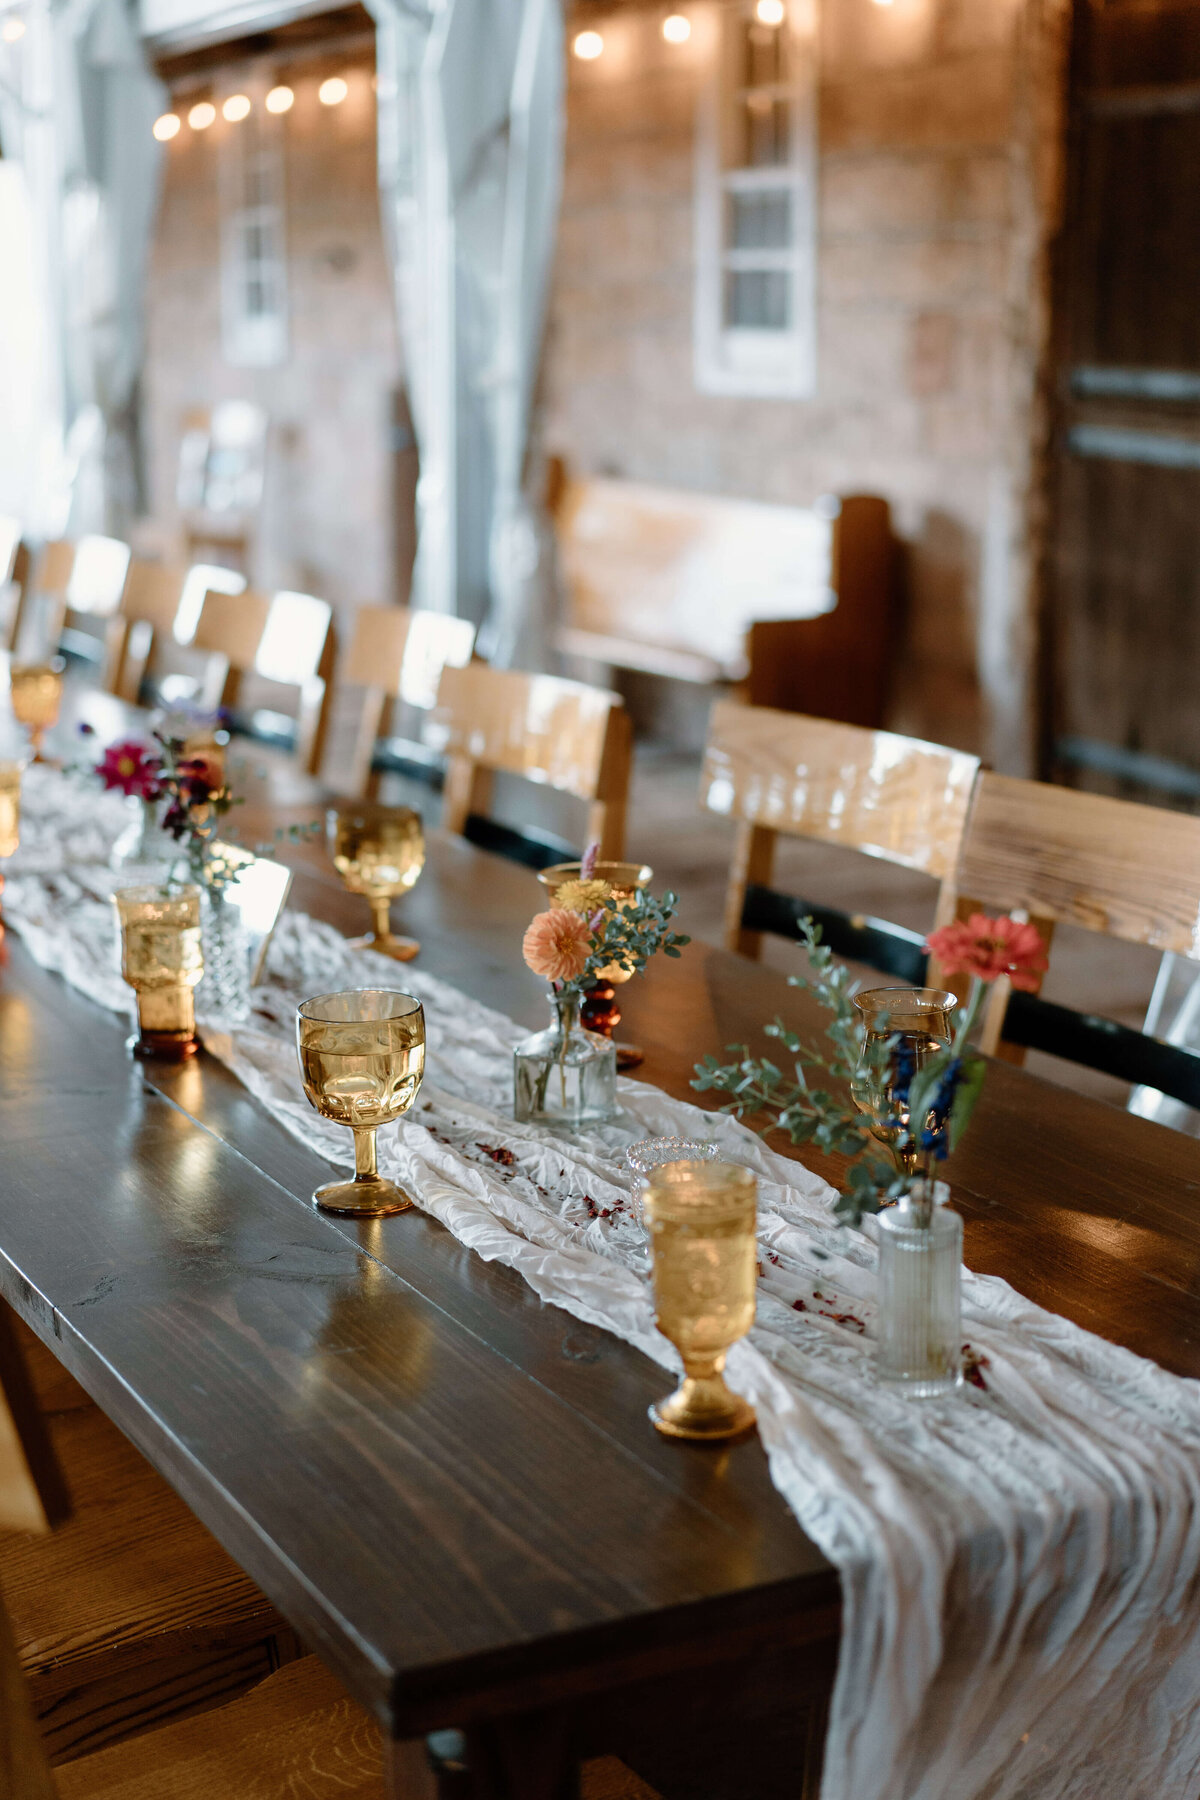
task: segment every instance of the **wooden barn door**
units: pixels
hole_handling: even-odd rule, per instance
[[[1163,804],[1200,808],[1200,0],[1181,5],[1169,0],[1078,0],[1072,67],[1067,209],[1056,291],[1056,428],[1053,451],[1043,710],[1045,772],[1059,780]]]

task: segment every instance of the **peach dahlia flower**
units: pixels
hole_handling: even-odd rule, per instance
[[[552,981],[568,981],[577,978],[582,972],[592,948],[592,938],[587,919],[580,914],[556,907],[534,917],[523,938],[523,958],[534,973]]]

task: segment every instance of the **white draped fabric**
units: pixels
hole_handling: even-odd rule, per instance
[[[412,603],[469,617],[484,625],[484,645],[493,661],[538,667],[545,652],[538,622],[548,602],[549,562],[523,483],[561,181],[563,54],[560,0],[444,0],[428,13],[402,0],[369,0],[377,25],[380,184],[421,473],[417,492],[418,544]]]
[[[41,481],[26,516],[48,534],[124,529],[138,509],[134,411],[142,351],[145,272],[156,204],[161,151],[150,128],[165,104],[165,90],[147,68],[128,0],[29,0],[22,12],[26,32],[5,51],[0,89],[0,148],[23,169],[35,236],[36,280],[47,315],[46,337],[53,369],[48,396],[56,411]]]
[[[941,1402],[913,1404],[878,1386],[871,1373],[876,1281],[872,1239],[834,1228],[825,1183],[764,1146],[743,1127],[632,1081],[620,1082],[621,1120],[605,1129],[566,1139],[511,1120],[512,1022],[416,967],[402,977],[426,1005],[430,1049],[425,1082],[412,1116],[380,1139],[380,1165],[467,1246],[515,1268],[544,1300],[613,1332],[667,1366],[674,1356],[656,1332],[622,1146],[646,1134],[707,1135],[760,1176],[760,1275],[757,1325],[729,1359],[730,1382],[754,1402],[773,1477],[803,1527],[841,1571],[845,1624],[821,1791],[827,1800],[1194,1800],[1200,1783],[1200,1383],[1178,1378],[1029,1303],[1002,1281],[965,1274],[963,1325],[986,1385]],[[115,1011],[132,1004],[117,972],[110,875],[94,858],[127,815],[38,768],[29,777],[23,839],[5,891],[5,914],[37,959]],[[308,992],[397,980],[396,965],[350,952],[330,926],[290,913],[281,923],[248,1028],[206,1041],[279,1121],[331,1163],[350,1166],[350,1135],[309,1110],[299,1086],[293,1038],[294,1003]]]

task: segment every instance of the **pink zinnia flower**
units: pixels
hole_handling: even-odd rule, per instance
[[[109,746],[96,766],[96,772],[106,789],[121,791],[124,795],[151,800],[159,798],[161,794],[160,776],[161,761],[148,752],[145,746],[134,741],[126,741]]]
[[[535,916],[524,935],[523,944],[524,960],[534,973],[552,981],[568,981],[577,978],[582,972],[593,946],[589,923],[583,916],[560,908],[553,908]]]
[[[1037,977],[1047,968],[1047,962],[1043,942],[1035,926],[1029,923],[1020,923],[1007,916],[992,918],[977,912],[965,921],[956,921],[930,934],[926,946],[946,977],[961,973],[977,976],[988,984],[1007,974],[1015,990],[1036,991],[1039,984]]]

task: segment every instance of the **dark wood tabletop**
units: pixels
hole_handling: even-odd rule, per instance
[[[802,1704],[828,1689],[837,1649],[838,1580],[774,1490],[757,1440],[717,1449],[669,1443],[652,1432],[645,1409],[663,1389],[663,1372],[624,1344],[537,1300],[513,1271],[480,1260],[420,1211],[359,1225],[315,1213],[309,1197],[329,1166],[286,1133],[212,1057],[179,1067],[134,1064],[123,1049],[128,1026],[35,966],[11,932],[0,982],[0,1290],[180,1493],[301,1634],[396,1739],[454,1726],[489,1744],[496,1796],[559,1796],[578,1755],[644,1743],[654,1724],[737,1692],[742,1730],[787,1704],[811,1778],[820,1738]],[[1033,1299],[1181,1373],[1200,1375],[1200,1143],[996,1063],[965,1146],[950,1169],[971,1268],[1004,1276]],[[544,1022],[544,988],[520,963],[519,937],[541,896],[531,873],[433,832],[425,876],[394,917],[423,943],[420,966],[532,1025]],[[802,1028],[817,1024],[810,1002],[769,970],[697,943],[677,963],[661,962],[625,990],[626,1026],[647,1051],[641,1078],[685,1098],[698,1056],[759,1035],[777,1011]],[[285,850],[297,872],[292,904],[357,933],[367,922],[315,845]],[[246,834],[313,809],[302,799],[247,815]],[[678,1794],[727,1794],[693,1773]],[[528,1743],[561,1743],[533,1769]]]

